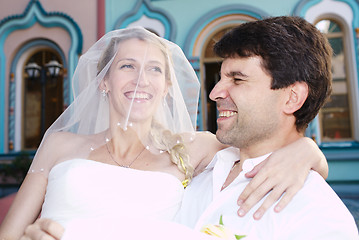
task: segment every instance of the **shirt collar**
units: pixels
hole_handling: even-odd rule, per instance
[[[213,194],[213,199],[217,197],[217,195],[221,193],[221,188],[227,177],[235,161],[239,160],[239,155],[240,151],[238,148],[230,147],[225,149],[218,152],[215,156],[211,163],[207,166],[206,170],[213,170],[212,174]],[[270,154],[270,153],[256,158],[246,159],[242,166],[242,173],[233,181],[237,181],[241,178],[238,177],[241,176],[244,178],[244,174],[250,171],[258,164],[265,160]]]
[[[207,166],[205,169],[205,170],[209,170],[213,169],[217,162],[218,161],[223,161],[227,163],[232,163],[237,160],[239,160],[239,149],[234,147],[228,147],[228,148],[218,151],[212,160]]]
[[[233,147],[229,147],[227,148],[222,150],[218,152],[217,153],[212,160],[208,166],[204,169],[209,170],[213,169],[217,162],[218,161],[222,163],[220,165],[224,164],[224,166],[229,166],[230,168],[233,166],[233,162],[234,162],[240,159],[240,150],[237,148]],[[254,158],[250,158],[245,160],[242,166],[242,169],[244,173],[250,172],[254,167],[262,162],[266,159],[271,155],[271,152],[264,155]]]
[[[254,158],[247,159],[243,162],[242,169],[243,173],[246,173],[251,171],[257,165],[264,161],[271,153],[270,153]]]

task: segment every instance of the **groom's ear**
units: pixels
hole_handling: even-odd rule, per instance
[[[308,85],[304,82],[295,82],[295,83],[289,86],[288,89],[288,94],[286,103],[284,108],[284,112],[287,114],[292,114],[301,108],[306,100],[308,96]]]

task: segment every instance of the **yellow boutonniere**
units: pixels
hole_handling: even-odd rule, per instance
[[[231,240],[237,240],[241,239],[245,237],[245,235],[238,235],[234,234],[231,230],[225,227],[223,223],[222,214],[220,217],[219,223],[218,225],[212,224],[208,224],[202,227],[200,231],[209,235],[224,239]]]

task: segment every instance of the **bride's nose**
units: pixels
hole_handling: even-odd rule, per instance
[[[134,81],[134,85],[135,83],[137,86],[137,83],[139,87],[144,87],[149,85],[149,80],[147,75],[146,77],[145,71],[141,71],[138,75],[138,78]]]

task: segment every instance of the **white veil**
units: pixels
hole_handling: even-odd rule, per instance
[[[195,135],[197,110],[199,94],[199,83],[195,72],[180,48],[175,44],[160,37],[142,28],[136,27],[109,32],[99,40],[84,54],[80,58],[72,80],[74,101],[52,125],[46,132],[34,159],[29,172],[42,172],[46,174],[57,164],[63,161],[78,158],[87,159],[91,152],[105,145],[113,137],[111,133],[116,130],[126,131],[130,130],[135,132],[145,148],[155,154],[170,151],[176,145],[192,141]],[[113,90],[122,84],[121,79],[114,81],[112,90],[104,83],[113,69],[124,68],[133,75],[131,88],[119,94]],[[128,49],[126,44],[132,39],[136,39],[138,46],[134,49],[140,52],[142,45],[146,46],[145,51],[141,51],[142,57],[137,58],[125,55],[126,61],[134,62],[132,66],[128,65],[119,66],[120,58]],[[144,81],[152,81],[151,74],[161,75],[160,79],[165,78],[165,93],[156,103],[157,98],[153,89],[158,88],[163,83],[149,83]],[[141,117],[147,115],[146,111],[153,107],[156,111],[151,117],[151,123],[146,125],[141,123]],[[159,71],[155,62],[159,51],[164,64]],[[149,105],[142,113],[138,113],[142,103]],[[122,101],[128,100],[128,104],[118,104]],[[119,110],[126,113],[121,115],[115,111]],[[154,103],[148,104],[151,100]]]

